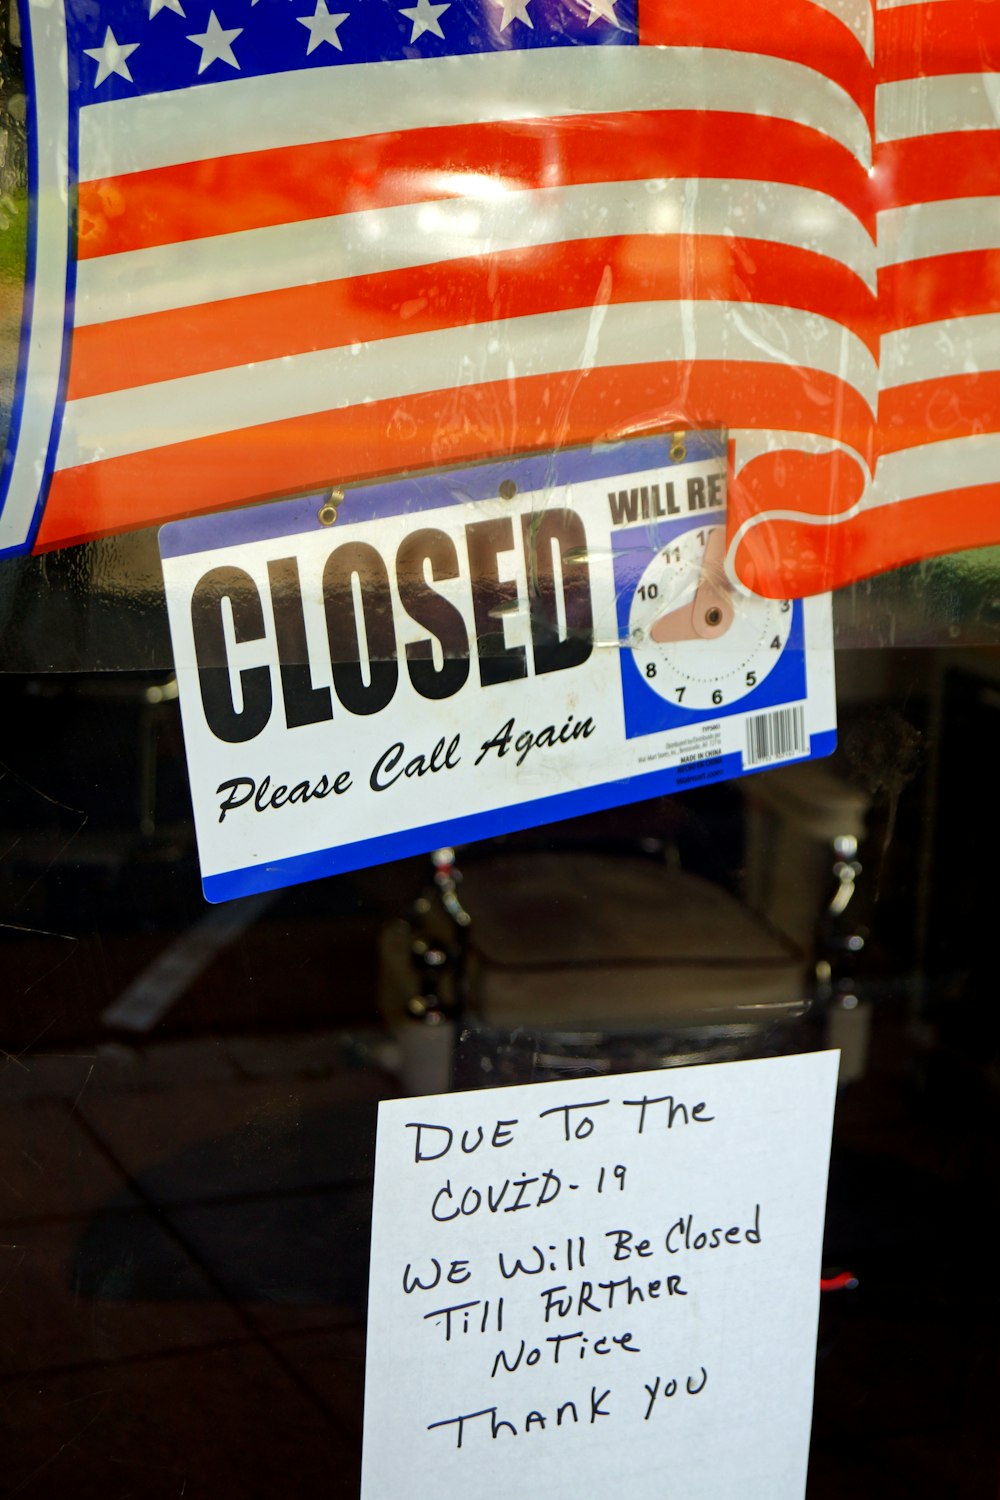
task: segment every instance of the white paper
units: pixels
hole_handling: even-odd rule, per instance
[[[379,1110],[370,1287],[362,1500],[553,1500],[624,1493],[631,1500],[803,1500],[810,1429],[823,1226],[838,1054],[817,1054],[387,1102]]]

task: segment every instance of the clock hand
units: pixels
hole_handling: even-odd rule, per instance
[[[649,638],[657,644],[686,641],[699,638],[694,626],[693,613],[697,600],[697,591],[694,598],[682,607],[661,614],[654,622],[648,632]]]
[[[733,623],[734,611],[722,565],[725,547],[724,528],[714,527],[709,533],[698,586],[691,602],[677,609],[666,612],[655,620],[649,631],[650,638],[657,644],[702,639],[714,639],[725,634]]]

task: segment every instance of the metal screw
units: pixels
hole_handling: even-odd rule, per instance
[[[337,521],[338,509],[344,498],[344,492],[340,489],[332,489],[327,498],[318,510],[318,519],[320,524],[324,526],[331,526]]]

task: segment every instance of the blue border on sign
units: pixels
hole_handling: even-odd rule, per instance
[[[685,434],[685,457],[679,461],[670,457],[671,437],[667,434],[516,458],[509,461],[492,460],[469,468],[346,487],[339,518],[346,524],[495,498],[500,479],[513,478],[519,490],[535,491],[585,481],[725,457],[725,443],[720,433]],[[166,524],[159,533],[161,558],[173,558],[233,545],[308,533],[318,529],[317,510],[329,493],[328,489],[292,499],[257,507],[196,517]]]
[[[203,878],[204,896],[213,904],[429,852],[436,848],[464,844],[593,812],[724,781],[745,774],[740,751],[702,761],[546,797],[508,807],[389,834]],[[810,735],[810,753],[796,759],[805,760],[831,755],[837,744],[836,729]],[[759,766],[749,775],[774,768]]]

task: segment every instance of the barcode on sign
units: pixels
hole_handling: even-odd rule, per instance
[[[747,746],[744,761],[745,766],[755,766],[768,762],[782,760],[807,753],[809,748],[806,737],[803,706],[799,705],[753,716],[746,721]]]

